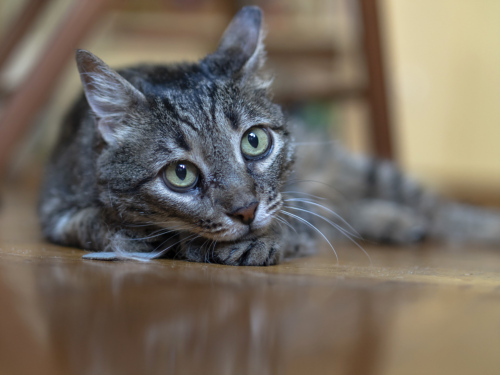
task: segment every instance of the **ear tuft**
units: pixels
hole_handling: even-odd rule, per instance
[[[85,50],[77,50],[76,55],[76,60],[81,79],[86,97],[89,104],[99,121],[98,127],[103,137],[108,143],[112,143],[116,141],[116,136],[119,132],[119,128],[123,126],[123,120],[125,116],[130,110],[146,101],[144,95],[96,56]]]
[[[226,72],[231,75],[246,76],[256,73],[263,65],[265,58],[265,53],[263,41],[264,37],[262,17],[262,11],[257,6],[245,6],[234,17],[222,36],[216,52],[206,58],[214,64],[220,73]]]

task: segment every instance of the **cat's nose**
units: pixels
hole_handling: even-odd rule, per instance
[[[244,224],[246,225],[250,225],[253,221],[255,217],[255,213],[259,204],[259,202],[252,202],[252,203],[244,207],[239,208],[235,210],[230,213],[228,213],[228,216],[235,218],[239,220]]]

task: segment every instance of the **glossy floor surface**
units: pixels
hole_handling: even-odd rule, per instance
[[[362,374],[500,374],[500,249],[417,247],[409,249],[365,246],[373,261],[371,267],[365,255],[357,248],[339,244],[340,265],[336,264],[334,255],[323,250],[320,255],[296,260],[268,268],[231,267],[163,260],[148,263],[86,261],[81,259],[82,251],[50,245],[40,239],[31,195],[11,191],[4,194],[0,216],[0,374]]]

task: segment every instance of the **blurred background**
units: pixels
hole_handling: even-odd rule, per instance
[[[427,185],[453,198],[480,204],[500,205],[500,43],[500,2],[493,0],[426,0],[414,1],[382,0],[271,0],[263,1],[195,0],[134,0],[108,1],[102,0],[78,41],[78,47],[90,50],[115,68],[141,62],[195,61],[215,49],[219,38],[232,17],[241,6],[255,4],[264,10],[267,32],[268,67],[275,75],[275,98],[290,114],[300,117],[311,127],[322,127],[354,152],[390,157],[406,171]],[[29,91],[40,64],[61,29],[60,25],[72,13],[84,12],[81,3],[94,4],[97,0],[1,0],[0,5],[0,41],[6,41],[31,4],[38,3],[38,7],[33,8],[29,31],[17,42],[0,69],[0,118],[7,105],[20,88]],[[73,57],[68,56],[46,94],[21,143],[14,148],[7,167],[8,178],[22,180],[29,176],[36,186],[41,164],[54,141],[62,117],[80,91],[80,83]],[[374,105],[381,100],[387,116],[382,125],[374,125]],[[382,92],[372,90],[374,57],[382,65],[374,70]],[[377,136],[385,139],[389,146],[377,143]],[[373,56],[373,42],[378,49]]]

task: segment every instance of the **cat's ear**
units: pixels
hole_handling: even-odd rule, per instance
[[[116,72],[110,68],[101,60],[90,52],[83,50],[76,51],[76,61],[87,100],[92,110],[95,114],[98,120],[98,128],[106,142],[111,144],[119,141],[121,137],[125,136],[126,131],[123,122],[125,115],[137,106],[141,105],[146,102],[144,95]]]
[[[220,70],[229,72],[232,75],[238,75],[242,77],[256,73],[262,66],[265,60],[265,53],[263,41],[264,35],[262,18],[262,11],[257,6],[245,6],[235,16],[225,31],[219,43],[218,50],[207,58],[212,60]]]

